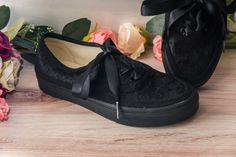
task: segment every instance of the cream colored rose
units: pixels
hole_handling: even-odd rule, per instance
[[[138,58],[144,51],[145,53],[145,47],[146,39],[140,34],[141,30],[136,26],[135,26],[131,23],[126,23],[122,25],[121,25],[119,29],[118,36],[118,47],[122,53],[123,53],[134,59]]]
[[[17,85],[18,81],[18,74],[21,67],[21,63],[20,63],[19,59],[15,58],[16,57],[12,57],[8,60],[3,62],[3,61],[0,57],[0,84],[6,89],[10,92],[14,90],[15,90],[15,86]]]

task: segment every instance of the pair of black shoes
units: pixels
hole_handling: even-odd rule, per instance
[[[133,126],[161,126],[176,123],[184,120],[192,116],[198,109],[199,102],[197,90],[193,86],[198,87],[204,84],[211,76],[218,62],[223,49],[223,41],[226,31],[226,7],[225,0],[183,0],[179,1],[173,0],[146,0],[142,6],[142,15],[153,15],[168,12],[166,16],[165,29],[163,33],[164,42],[163,47],[163,61],[167,74],[156,71],[149,66],[129,58],[120,53],[110,39],[102,45],[74,40],[57,34],[50,33],[45,35],[42,39],[39,46],[35,68],[40,89],[47,94],[76,103],[109,119],[122,124]],[[229,5],[228,10],[234,11],[235,5]]]

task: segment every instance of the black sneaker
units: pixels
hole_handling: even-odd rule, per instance
[[[200,87],[208,81],[212,75],[218,63],[224,47],[224,40],[226,32],[226,20],[227,12],[234,12],[236,7],[235,0],[227,9],[225,0],[151,0],[147,0],[143,2],[141,11],[143,15],[155,15],[165,13],[165,24],[163,34],[163,63],[167,73],[173,75],[191,83],[194,87]]]
[[[161,73],[142,63],[132,60],[120,53],[110,39],[109,39],[102,45],[74,40],[57,34],[50,33],[45,35],[42,39],[38,50],[35,68],[40,89],[49,95],[76,103],[86,108],[115,122],[127,125],[144,127],[145,126],[158,126],[176,123],[186,119],[193,115],[198,110],[198,93],[192,86],[177,79]]]

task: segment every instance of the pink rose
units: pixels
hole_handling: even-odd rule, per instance
[[[9,108],[9,107],[4,98],[0,98],[0,121],[3,121],[8,119],[8,114],[10,109]]]
[[[153,41],[153,50],[155,58],[159,60],[160,61],[162,61],[162,36],[159,35],[155,37]]]
[[[8,38],[6,35],[1,32],[0,33],[0,57],[3,59],[9,59],[7,58],[11,57],[12,53],[12,49]]]
[[[98,31],[92,33],[89,38],[89,42],[92,42],[97,43],[102,45],[108,38],[112,38],[111,39],[116,45],[117,41],[116,43],[116,37],[114,33],[110,30],[106,29],[102,29]]]

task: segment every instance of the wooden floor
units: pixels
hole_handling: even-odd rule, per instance
[[[0,123],[0,157],[104,157],[236,157],[236,52],[229,51],[224,54],[218,67],[213,77],[206,86],[199,90],[200,94],[200,109],[196,116],[189,120],[179,124],[157,128],[138,128],[123,126],[103,118],[83,108],[72,103],[53,98],[42,93],[38,88],[33,67],[25,62],[24,69],[21,74],[20,84],[18,86],[16,92],[8,97],[8,101],[11,107],[11,112],[9,122]],[[142,60],[156,68],[163,71],[163,67],[152,58],[146,56]]]

